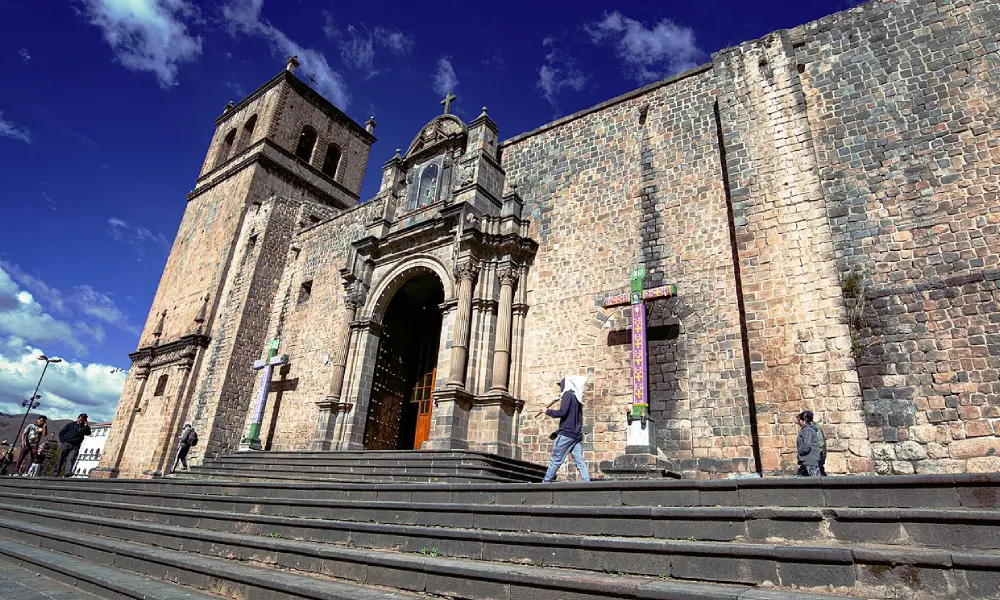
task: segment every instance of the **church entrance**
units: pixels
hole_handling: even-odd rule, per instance
[[[439,306],[444,300],[443,286],[433,274],[420,274],[406,281],[392,298],[384,314],[364,435],[364,449],[369,450],[401,450],[418,449],[429,436],[433,403],[432,396],[436,378],[436,369],[442,320]]]

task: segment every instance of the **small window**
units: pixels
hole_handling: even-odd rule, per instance
[[[313,283],[311,279],[310,281],[306,281],[301,284],[300,291],[298,299],[298,303],[301,304],[307,301],[311,295],[312,285]]]
[[[295,153],[296,157],[308,163],[310,162],[317,137],[316,130],[309,126],[305,126],[300,135]]]
[[[436,200],[437,196],[438,177],[439,171],[437,164],[430,164],[422,170],[418,190],[418,197],[417,206],[425,206],[431,204]]]
[[[154,396],[162,396],[165,392],[166,387],[167,385],[168,377],[165,373],[159,377],[154,393]]]
[[[329,144],[322,168],[322,172],[331,178],[335,179],[342,154],[340,148],[334,144]]]

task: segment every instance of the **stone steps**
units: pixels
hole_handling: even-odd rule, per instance
[[[346,533],[371,531],[370,523],[390,523],[400,526],[430,527],[598,536],[611,536],[704,541],[854,543],[975,549],[1000,549],[1000,510],[952,509],[773,507],[747,507],[534,506],[382,501],[355,502],[342,500],[301,500],[297,499],[110,490],[94,493],[80,492],[74,485],[42,484],[18,494],[0,488],[0,502],[44,506],[49,502],[74,505],[77,511],[105,516],[104,510],[122,508],[135,515],[146,512],[196,516],[214,512],[225,518],[267,522],[267,517],[288,518],[322,520],[321,528]]]
[[[69,585],[98,598],[103,597],[129,598],[139,600],[221,600],[224,596],[205,593],[133,572],[90,561],[71,554],[67,554],[0,536],[0,556],[6,561],[29,571]]]
[[[481,469],[469,469],[455,470],[407,468],[393,473],[382,472],[376,467],[365,468],[347,467],[340,469],[329,467],[302,468],[283,470],[277,468],[257,469],[250,467],[222,465],[213,464],[209,466],[196,466],[187,471],[177,471],[171,477],[183,479],[208,479],[218,481],[235,481],[242,482],[259,481],[292,482],[315,481],[350,482],[424,483],[446,482],[467,483],[487,482],[492,483],[514,483],[524,481],[518,478],[509,478]]]
[[[313,482],[235,482],[165,479],[119,480],[74,479],[71,485],[77,491],[181,492],[192,494],[327,500],[416,502],[461,504],[541,506],[748,507],[767,506],[840,508],[927,508],[1000,509],[1000,473],[967,475],[880,476],[828,477],[819,479],[780,478],[733,480],[602,481],[587,483],[521,484],[400,484]],[[0,486],[12,489],[29,489],[38,485],[69,483],[64,480],[37,478],[1,478]]]
[[[1000,591],[1000,516],[1000,476],[865,477],[708,481],[644,481],[544,484],[417,484],[304,482],[230,482],[168,479],[128,480],[0,479],[0,515],[9,521],[50,526],[71,540],[80,533],[97,533],[117,541],[149,544],[187,553],[191,560],[225,558],[278,568],[332,574],[366,587],[384,579],[367,579],[362,572],[394,573],[402,590],[408,581],[425,582],[416,592],[437,594],[449,586],[460,591],[451,595],[472,600],[499,598],[730,598],[781,591],[787,599],[790,587],[878,597],[937,598],[988,598]],[[678,591],[681,584],[708,586],[697,591]],[[753,589],[771,581],[779,590]]]
[[[42,545],[71,554],[94,552],[127,557],[123,567],[152,573],[167,565],[164,577],[173,577],[185,584],[240,598],[268,598],[254,591],[254,586],[284,591],[296,585],[304,586],[301,573],[319,574],[353,582],[406,590],[398,596],[330,594],[321,596],[298,589],[289,598],[413,598],[407,592],[471,600],[560,598],[579,600],[632,598],[678,600],[685,598],[724,598],[736,600],[829,600],[835,596],[779,589],[757,590],[745,585],[724,585],[673,581],[664,577],[635,577],[622,573],[585,571],[458,559],[442,556],[432,550],[420,554],[363,549],[265,536],[216,532],[173,525],[161,525],[118,519],[76,515],[59,511],[19,507],[15,512],[4,506],[0,524],[2,535],[30,545]],[[317,591],[342,582],[316,579],[309,582]],[[697,560],[702,570],[712,571],[711,560]],[[350,589],[382,594],[352,585]]]
[[[524,461],[479,452],[465,451],[388,451],[366,452],[353,451],[349,452],[242,452],[206,459],[204,464],[181,476],[185,478],[199,477],[224,478],[235,480],[312,480],[323,478],[347,481],[446,482],[532,482],[541,480],[545,472],[545,467]]]
[[[213,592],[211,595],[187,591],[178,585],[171,585],[172,594],[154,589],[136,598],[151,598],[204,600],[223,598],[250,598],[262,600],[299,598],[321,600],[417,600],[427,596],[386,589],[380,590],[328,579],[321,579],[241,562],[178,551],[80,531],[71,531],[41,524],[0,518],[3,533],[0,542],[14,555],[18,546],[33,549],[48,549],[48,556],[36,552],[32,560],[50,576],[61,572],[54,566],[73,562],[80,577],[103,578],[108,585],[134,579],[136,575],[144,575],[162,583],[169,582]],[[93,593],[111,598],[107,591],[133,597],[111,587],[99,586]]]

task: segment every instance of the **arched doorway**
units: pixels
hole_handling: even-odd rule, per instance
[[[364,449],[369,450],[419,449],[429,435],[433,403],[431,397],[435,382],[442,319],[439,305],[444,301],[444,289],[437,277],[430,272],[422,272],[405,281],[392,297],[384,313],[367,415],[364,438]]]

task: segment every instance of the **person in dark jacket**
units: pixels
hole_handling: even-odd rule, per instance
[[[583,395],[586,378],[582,376],[566,376],[559,383],[561,394],[561,403],[559,409],[547,409],[546,414],[551,417],[560,419],[560,425],[554,442],[549,467],[542,482],[551,482],[555,479],[559,469],[566,458],[567,454],[571,454],[580,476],[583,481],[590,481],[589,471],[583,455],[582,443],[583,437],[582,429],[583,421],[582,417]]]
[[[189,470],[186,458],[191,447],[197,444],[198,440],[197,434],[193,427],[189,424],[185,424],[179,439],[178,451],[173,464],[170,470],[170,474],[175,472],[180,463],[185,471]]]
[[[805,410],[797,415],[797,419],[800,429],[797,439],[798,476],[821,476],[820,468],[821,462],[820,434],[814,421],[814,415],[812,411]]]
[[[81,445],[85,437],[91,435],[87,414],[80,414],[76,420],[66,424],[59,433],[59,440],[61,448],[55,472],[55,477],[62,477],[64,465],[66,468],[65,477],[73,477],[73,467]]]

